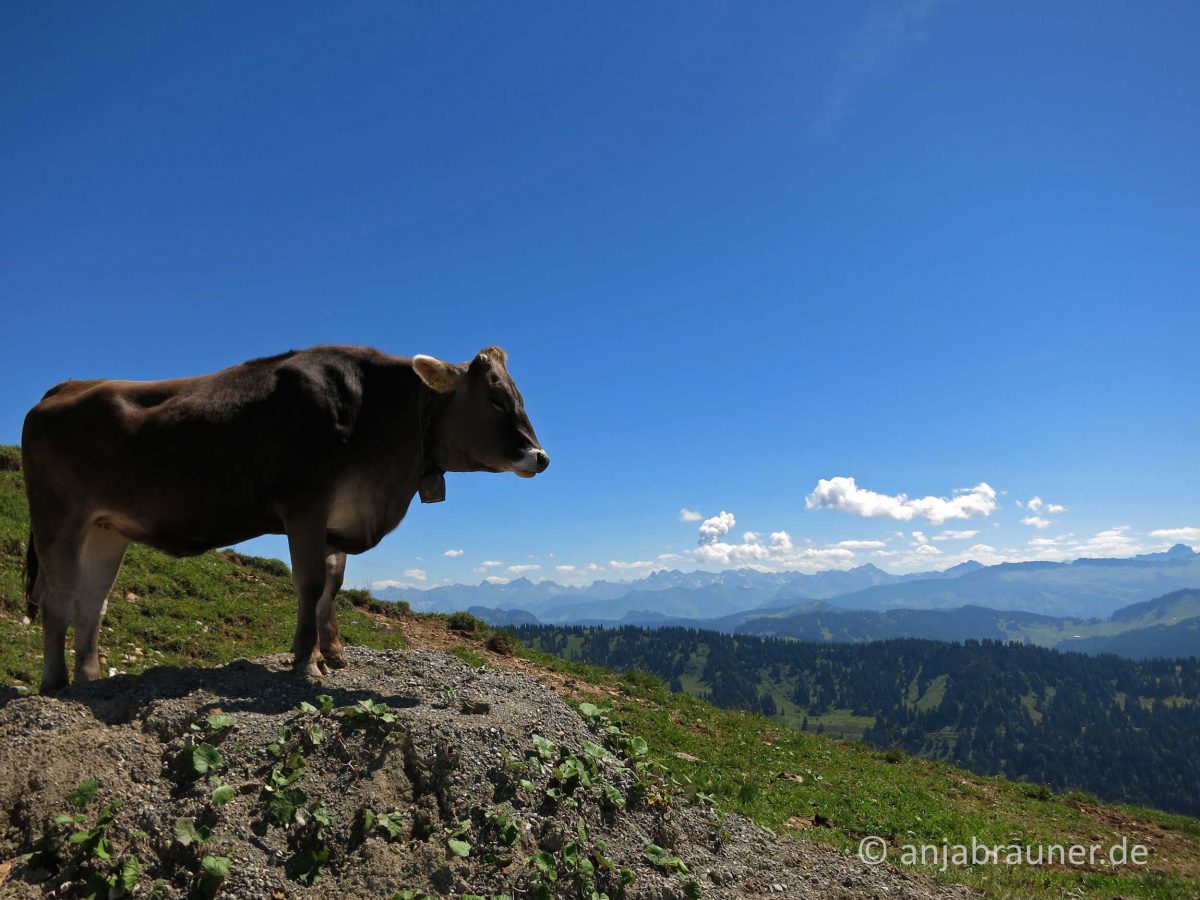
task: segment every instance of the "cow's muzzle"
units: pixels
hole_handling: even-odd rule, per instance
[[[522,477],[529,478],[546,470],[549,464],[548,454],[542,448],[534,448],[526,451],[521,459],[514,464],[512,471]]]

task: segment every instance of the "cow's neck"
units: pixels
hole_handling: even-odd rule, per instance
[[[444,471],[434,460],[433,424],[432,417],[434,399],[432,390],[418,380],[418,442],[420,457],[419,477],[417,491],[422,503],[433,503],[445,501],[445,484]]]

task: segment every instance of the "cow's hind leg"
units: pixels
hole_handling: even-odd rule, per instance
[[[71,621],[75,594],[81,575],[81,557],[85,534],[83,524],[69,521],[54,521],[49,525],[37,522],[30,540],[35,542],[39,570],[30,590],[31,613],[40,612],[43,635],[43,664],[40,691],[45,694],[57,692],[69,684],[65,652],[66,631]]]
[[[298,602],[297,623],[293,644],[293,671],[318,678],[322,673],[320,668],[321,656],[318,646],[317,608],[325,589],[327,578],[326,569],[325,518],[303,517],[297,520],[288,520],[286,524],[293,576],[293,583]]]
[[[79,574],[74,593],[75,682],[96,680],[100,675],[98,644],[100,627],[107,605],[107,597],[117,576],[129,541],[111,526],[95,524],[88,529],[80,558]]]
[[[78,568],[78,559],[76,553],[63,553],[61,562],[55,560],[53,555],[44,552],[41,561],[41,571],[31,593],[42,620],[43,642],[43,664],[40,691],[44,694],[55,693],[69,684],[65,653],[66,632],[70,621],[72,591]]]
[[[347,662],[339,635],[336,608],[336,595],[342,586],[346,563],[346,553],[334,551],[329,553],[325,559],[326,582],[316,612],[319,648],[325,666],[332,668],[345,668]]]

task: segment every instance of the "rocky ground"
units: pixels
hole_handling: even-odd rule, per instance
[[[350,665],[319,684],[291,676],[281,655],[209,669],[164,668],[72,688],[58,698],[0,696],[0,896],[212,896],[253,898],[447,896],[688,898],[693,897],[931,898],[972,896],[965,888],[936,885],[886,867],[873,868],[822,845],[776,836],[737,816],[722,817],[645,763],[640,742],[590,706],[582,716],[548,688],[520,672],[476,669],[454,657],[433,650],[377,651],[349,648]]]

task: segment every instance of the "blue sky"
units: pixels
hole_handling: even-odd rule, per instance
[[[418,507],[377,549],[350,562],[350,583],[472,581],[485,577],[628,578],[653,566],[819,568],[872,562],[891,569],[940,568],[960,560],[1119,555],[1200,539],[1200,483],[1196,476],[1200,252],[1200,8],[1190,3],[995,4],[903,2],[812,4],[8,4],[0,13],[0,274],[7,351],[0,360],[0,441],[17,442],[22,416],[48,386],[67,377],[157,378],[198,373],[291,347],[338,341],[464,361],[486,344],[503,345],[553,466],[541,477],[450,475],[447,504]],[[283,544],[267,538],[253,547],[278,554]]]

